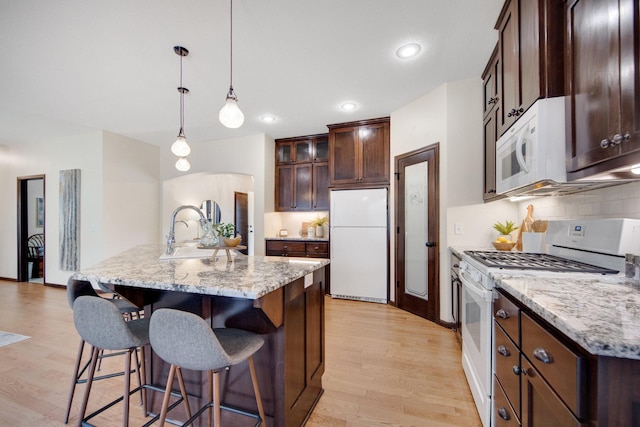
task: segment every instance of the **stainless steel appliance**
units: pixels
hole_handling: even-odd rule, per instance
[[[569,220],[549,221],[546,238],[548,252],[538,254],[530,253],[487,251],[465,251],[460,265],[460,277],[462,284],[461,304],[462,354],[462,364],[482,422],[485,427],[492,425],[492,350],[493,346],[492,305],[494,297],[492,273],[508,270],[520,270],[539,275],[563,273],[612,274],[624,271],[626,253],[640,253],[640,220],[626,219],[599,219],[595,220]]]

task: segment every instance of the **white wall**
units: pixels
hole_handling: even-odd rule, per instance
[[[191,164],[191,169],[187,172],[178,172],[174,166],[176,158],[168,149],[161,150],[161,177],[162,181],[188,174],[197,173],[217,174],[226,173],[235,173],[253,176],[255,201],[254,224],[255,255],[265,255],[264,238],[265,233],[264,218],[265,212],[273,212],[274,202],[274,175],[275,171],[274,152],[274,140],[263,133],[240,138],[203,142],[189,142],[191,146],[191,154],[188,159]],[[161,218],[162,225],[166,222],[168,227],[169,217]]]
[[[2,163],[0,194],[6,202],[0,206],[0,228],[4,237],[0,243],[0,277],[17,279],[17,192],[15,183],[18,177],[45,174],[45,278],[47,283],[64,285],[74,272],[63,271],[58,268],[59,248],[59,171],[69,169],[81,169],[80,222],[80,268],[86,268],[113,254],[140,243],[152,243],[158,236],[157,214],[146,217],[148,207],[158,212],[158,182],[159,148],[101,131],[52,139],[2,148]]]
[[[101,228],[104,236],[101,259],[107,258],[136,245],[159,243],[158,234],[160,186],[160,148],[112,133],[103,132],[103,201],[104,215],[100,223],[91,218],[82,217],[91,233]]]
[[[395,172],[395,156],[439,142],[439,208],[440,222],[439,227],[440,319],[452,322],[449,267],[449,247],[454,222],[464,221],[466,230],[470,231],[487,227],[505,216],[516,215],[515,207],[508,203],[495,203],[490,207],[482,204],[484,172],[484,154],[482,116],[482,81],[478,78],[445,84],[391,114],[391,170]],[[392,243],[390,264],[391,268],[392,300],[395,300],[395,274],[394,267],[395,239],[392,233]],[[485,234],[472,232],[463,239],[472,244],[485,245]],[[395,203],[395,181],[391,187],[391,202]],[[391,212],[391,230],[395,229],[395,213]]]
[[[328,211],[317,211],[315,212],[274,212],[265,214],[265,237],[279,237],[278,233],[280,229],[286,229],[288,232],[288,237],[296,238],[301,237],[302,225],[303,222],[310,222],[318,218],[326,217],[330,216]]]
[[[17,196],[16,181],[18,177],[45,174],[45,239],[46,243],[45,264],[45,278],[47,283],[64,284],[73,272],[62,271],[58,268],[59,246],[59,171],[69,169],[81,169],[81,219],[80,266],[85,267],[99,260],[102,249],[102,232],[91,232],[86,225],[88,217],[98,221],[102,221],[102,132],[98,131],[79,135],[5,147],[3,161],[7,167],[2,172],[3,185],[1,186],[5,202],[0,207],[0,223],[3,230],[3,238],[0,242],[0,277],[17,279]]]

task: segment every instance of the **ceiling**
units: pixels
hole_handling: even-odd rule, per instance
[[[204,142],[262,133],[277,138],[328,132],[326,124],[386,116],[444,83],[480,76],[498,37],[493,27],[504,0],[235,0],[233,7],[233,85],[246,121],[240,129],[226,129],[217,120],[229,86],[229,0],[0,0],[0,144],[9,145],[102,129],[168,149],[179,131],[179,96],[180,58],[172,49],[179,44],[191,52],[183,61],[183,85],[191,91],[185,95],[185,133],[189,142]],[[423,47],[418,57],[401,60],[394,55],[397,48],[407,42],[419,42]],[[338,107],[347,100],[358,104],[356,111],[344,112]],[[278,118],[275,123],[265,124],[259,118],[266,113]]]

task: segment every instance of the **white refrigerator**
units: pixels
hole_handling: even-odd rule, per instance
[[[330,194],[330,289],[332,297],[383,303],[388,303],[388,189],[364,189],[362,190],[332,190]]]

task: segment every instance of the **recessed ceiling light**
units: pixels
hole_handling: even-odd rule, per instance
[[[421,51],[421,46],[416,43],[410,43],[400,47],[396,52],[397,56],[402,59],[406,59],[414,57]]]
[[[347,111],[351,111],[356,109],[358,105],[352,102],[346,102],[341,105],[341,109]]]
[[[260,117],[260,120],[266,123],[272,123],[276,121],[276,117],[275,117],[271,115],[264,115]]]

